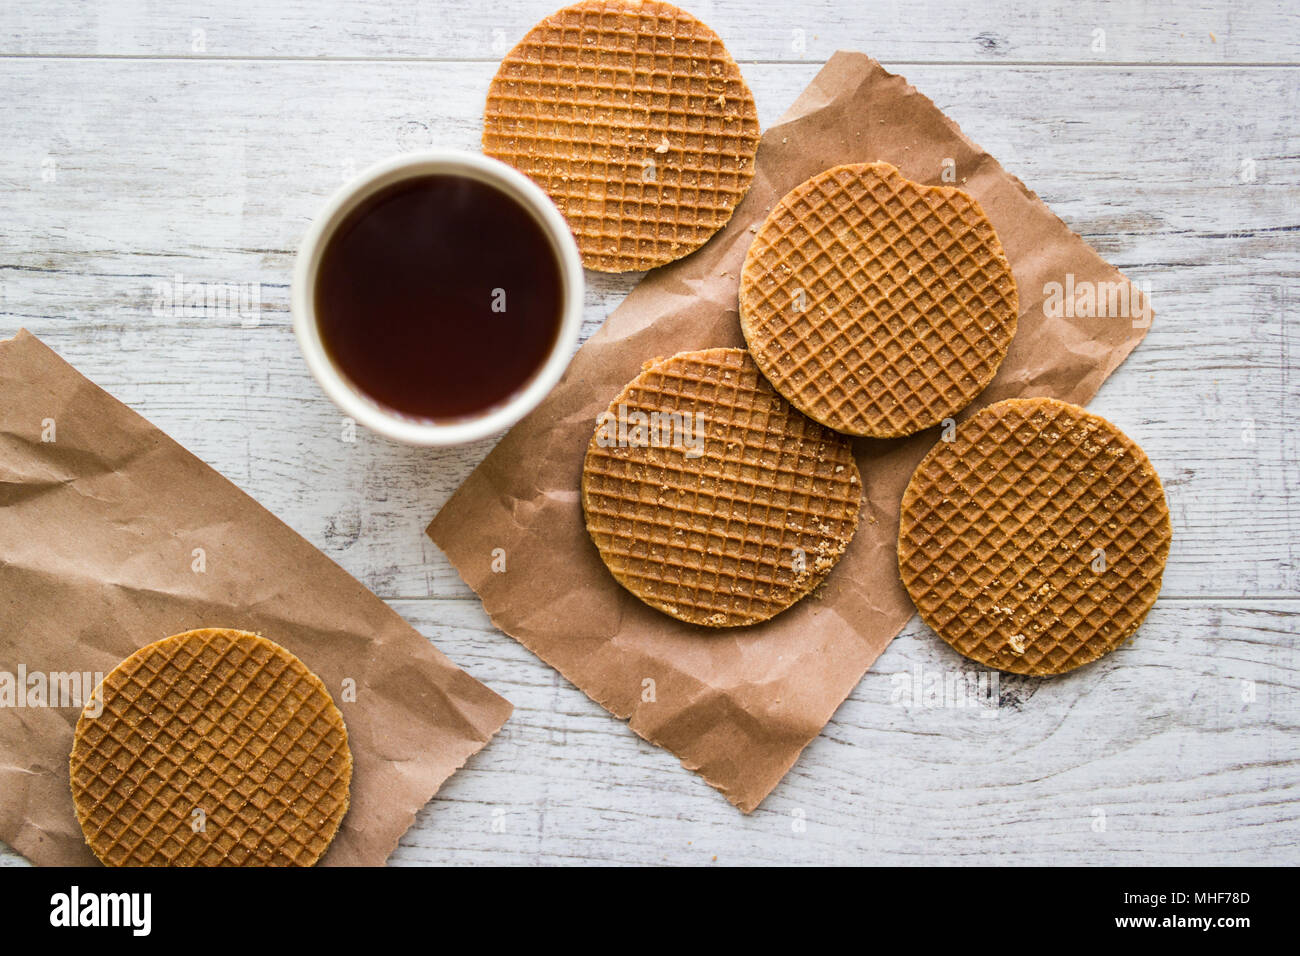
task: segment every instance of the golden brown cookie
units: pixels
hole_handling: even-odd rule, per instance
[[[490,87],[485,112],[483,150],[527,174],[548,193],[569,222],[587,268],[607,272],[649,269],[683,257],[702,245],[727,222],[752,181],[759,131],[755,102],[736,64],[717,35],[698,19],[670,4],[648,0],[587,0],[556,12],[534,27],[504,59]]]
[[[800,600],[826,577],[855,533],[861,498],[861,482],[848,440],[799,414],[772,389],[744,350],[722,348],[680,353],[648,364],[602,415],[585,457],[582,496],[588,531],[615,579],[644,602],[681,620],[711,627],[733,627],[766,620]]]
[[[352,761],[342,716],[322,682],[293,653],[257,635],[236,630],[204,629],[179,634],[141,648],[107,675],[78,721],[70,763],[72,795],[86,841],[101,862],[114,866],[200,866],[313,865],[328,848],[348,808]]]
[[[781,394],[816,421],[848,434],[881,438],[908,435],[937,424],[965,408],[990,383],[1007,352],[1017,325],[1018,299],[1013,275],[994,229],[976,201],[958,188],[911,183],[888,163],[844,165],[822,172],[793,189],[777,204],[758,231],[743,267],[740,294],[741,326],[759,368]]]
[[[924,621],[960,653],[988,667],[1033,676],[1057,675],[1091,662],[1119,646],[1135,631],[1157,598],[1171,540],[1170,518],[1161,482],[1144,452],[1111,423],[1076,406],[1046,398],[1008,400],[988,406],[957,426],[952,441],[939,441],[915,471],[903,499],[898,561],[903,581]]]

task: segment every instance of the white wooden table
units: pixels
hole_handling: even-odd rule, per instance
[[[484,93],[500,55],[559,0],[218,0],[214,2],[7,0],[0,9],[0,336],[27,326],[85,373],[228,476],[383,597],[459,664],[514,702],[516,714],[496,740],[446,785],[402,840],[393,863],[1300,863],[1299,511],[1297,323],[1300,216],[1300,7],[1288,0],[952,4],[944,0],[705,0],[688,5],[724,36],[754,90],[764,125],[774,121],[836,47],[863,50],[909,78],[1131,278],[1151,283],[1158,317],[1147,339],[1092,403],[1146,448],[1166,482],[1176,534],[1161,599],[1133,642],[1098,664],[1050,683],[1005,678],[995,720],[968,710],[895,704],[894,673],[951,669],[951,652],[914,620],[757,813],[745,818],[667,752],[646,744],[516,643],[496,630],[422,529],[492,443],[445,451],[411,450],[365,434],[340,442],[340,417],[312,381],[291,337],[286,288],[296,242],[325,196],[356,169],[396,151],[433,144],[475,148]],[[260,316],[156,310],[158,285],[186,282],[259,284]],[[616,306],[637,278],[589,275],[588,333]]]

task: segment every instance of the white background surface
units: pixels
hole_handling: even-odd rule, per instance
[[[1166,482],[1176,535],[1161,599],[1131,644],[1083,671],[1044,683],[1003,676],[998,715],[893,703],[894,673],[966,670],[965,662],[913,620],[761,808],[746,818],[668,753],[646,743],[493,626],[422,529],[493,443],[445,451],[408,449],[361,432],[353,445],[340,441],[340,417],[311,380],[291,338],[287,285],[295,245],[326,196],[353,171],[397,151],[429,145],[476,148],[484,93],[501,55],[558,0],[496,0],[485,3],[308,0],[201,2],[5,0],[0,18],[0,337],[25,327],[259,500],[384,598],[455,661],[517,705],[503,733],[446,784],[402,840],[392,863],[1225,863],[1300,863],[1300,699],[1297,430],[1300,379],[1292,356],[1300,227],[1300,9],[1285,0],[1147,3],[715,0],[685,5],[719,31],[741,64],[766,126],[781,114],[835,48],[860,49],[907,76],[1130,278],[1151,283],[1157,317],[1148,337],[1091,404],[1145,447]],[[261,313],[250,328],[235,315],[155,315],[159,283],[260,283]],[[589,274],[587,332],[597,327],[637,279]],[[0,846],[0,864],[22,862]]]

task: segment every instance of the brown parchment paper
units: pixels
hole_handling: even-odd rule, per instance
[[[420,809],[446,779],[494,735],[511,713],[511,705],[458,668],[374,594],[240,490],[126,406],[107,395],[25,330],[0,345],[0,671],[33,673],[108,672],[137,648],[175,633],[199,627],[227,627],[259,632],[293,651],[325,682],[344,716],[354,761],[350,808],[322,864],[382,865]],[[37,864],[96,864],[77,823],[69,787],[69,754],[80,707],[0,707],[0,838]],[[355,701],[344,692],[347,678],[355,684]]]
[[[1045,318],[1044,286],[1073,274],[1076,283],[1126,280],[910,84],[862,54],[837,52],[760,145],[753,186],[726,228],[695,254],[649,274],[578,353],[563,380],[543,405],[510,432],[435,517],[427,531],[479,596],[493,621],[649,741],[668,748],[746,813],[760,804],[914,611],[896,570],[896,543],[901,497],[915,465],[938,437],[937,429],[906,439],[855,443],[866,491],[862,520],[847,553],[819,591],[764,625],[720,633],[686,625],[647,607],[615,583],[586,533],[579,495],[581,467],[597,416],[646,361],[687,349],[744,345],[737,317],[738,276],[754,230],[785,192],[819,171],[841,163],[887,160],[916,182],[941,184],[945,159],[955,164],[956,184],[976,196],[997,229],[1018,283],[1021,313],[1016,336],[1000,372],[972,409],[1012,396],[1044,395],[1084,404],[1146,333],[1128,318]],[[493,572],[494,549],[504,549],[505,572]]]

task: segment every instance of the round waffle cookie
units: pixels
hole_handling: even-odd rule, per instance
[[[204,629],[179,634],[141,648],[107,675],[78,721],[70,763],[72,795],[87,844],[104,864],[115,866],[313,865],[328,848],[348,808],[352,761],[343,720],[323,683],[292,653],[261,636],[236,630]]]
[[[520,169],[544,189],[566,217],[588,269],[610,272],[650,269],[695,251],[727,222],[752,181],[759,128],[754,98],[721,40],[708,26],[673,5],[652,0],[588,0],[560,10],[536,25],[505,58],[491,84],[485,111],[483,151]]]
[[[917,468],[903,498],[898,560],[902,579],[924,621],[961,654],[988,667],[1033,676],[1060,674],[1090,662],[1116,648],[1135,631],[1156,599],[1171,541],[1170,519],[1160,479],[1142,450],[1109,422],[1076,406],[1051,399],[1011,399],[984,408],[956,427],[953,441],[939,441]]]
[[[745,350],[720,348],[679,354],[647,364],[602,415],[586,455],[582,478],[582,497],[588,531],[615,579],[645,603],[683,621],[711,627],[733,627],[765,621],[795,603],[825,579],[856,531],[862,486],[848,440],[798,413],[769,386]]]
[[[802,411],[827,426],[852,435],[885,438],[911,434],[936,424],[966,407],[990,383],[1007,352],[1017,325],[1018,297],[1012,272],[993,228],[975,200],[957,188],[920,185],[906,179],[892,165],[881,163],[836,166],[794,188],[777,204],[759,230],[747,256],[741,277],[740,308],[742,330],[758,365],[777,390]]]

